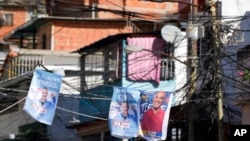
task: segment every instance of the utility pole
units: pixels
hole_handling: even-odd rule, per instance
[[[223,118],[223,99],[222,88],[222,84],[220,74],[221,70],[220,63],[221,59],[220,61],[221,48],[219,38],[219,33],[218,24],[220,20],[221,13],[222,12],[217,9],[221,7],[221,3],[217,1],[216,3],[215,0],[211,0],[211,9],[213,28],[213,44],[212,44],[215,48],[216,51],[215,54],[217,58],[216,59],[216,64],[215,81],[215,85],[219,88],[214,90],[216,90],[216,95],[218,99],[217,104],[217,110],[218,134],[218,141],[224,141],[224,135]]]
[[[189,107],[189,123],[188,128],[189,126],[188,133],[188,141],[195,141],[194,126],[194,120],[195,110],[191,101],[193,95],[194,95],[196,91],[196,87],[197,69],[197,41],[195,40],[190,40],[189,43],[190,43],[188,49],[189,62],[190,70],[189,69],[190,77],[190,87],[188,95]],[[191,9],[191,19],[189,20],[189,24],[196,24],[196,17],[198,12],[198,8],[195,6],[198,5],[198,0],[192,0]]]

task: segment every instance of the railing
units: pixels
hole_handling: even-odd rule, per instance
[[[43,64],[44,56],[40,55],[21,55],[16,58],[12,59],[9,63],[6,69],[8,74],[7,77],[9,78],[21,75],[28,72],[33,71],[38,64]]]
[[[7,62],[5,62],[1,79],[3,80],[22,75],[25,73],[34,71],[36,66],[39,65],[43,65],[47,67],[50,67],[51,71],[56,66],[60,65],[61,66],[67,67],[67,69],[76,69],[79,63],[79,59],[80,55],[78,54],[71,53],[67,51],[53,51],[49,50],[31,49],[20,49],[19,54],[16,58],[9,58]]]

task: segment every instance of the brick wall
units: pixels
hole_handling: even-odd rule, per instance
[[[152,2],[141,0],[128,0],[124,2],[121,0],[120,1],[114,0],[110,0],[108,1],[104,0],[100,0],[98,3],[98,7],[101,8],[107,9],[122,10],[138,13],[143,14],[149,14],[149,16],[142,16],[141,14],[141,18],[151,19],[158,18],[165,15],[166,14],[170,14],[177,13],[178,11],[178,3],[165,2],[163,3]],[[118,17],[123,15],[112,14],[107,12],[106,12],[102,12],[98,14],[98,17]]]
[[[112,35],[120,33],[125,33],[132,32],[130,28],[126,27],[126,22],[124,21],[113,21],[109,22],[101,21],[67,21],[69,22],[61,21],[53,21],[53,22],[46,24],[40,28],[42,30],[39,30],[38,35],[38,43],[37,48],[41,48],[42,42],[42,38],[43,34],[46,34],[47,39],[46,43],[47,43],[46,47],[47,49],[51,47],[52,50],[58,51],[62,50],[67,51],[74,51],[82,47],[90,44],[94,42],[110,35]]]
[[[52,25],[50,21],[49,23],[47,23],[43,25],[38,29],[37,38],[37,49],[43,49],[43,39],[44,41],[43,37],[45,34],[46,40],[45,38],[46,42],[46,46],[45,49],[50,49],[51,47],[51,43],[52,45],[51,39],[53,38],[52,29],[54,27],[50,26]]]
[[[60,10],[65,9],[65,8],[78,10],[81,12],[75,12],[75,14],[69,13],[71,11],[69,11],[63,14],[65,15],[70,16],[80,16],[87,15],[91,16],[91,12],[83,12],[79,9],[87,8],[91,8],[95,3],[96,7],[111,10],[123,11],[139,13],[146,14],[150,14],[150,16],[143,16],[143,18],[151,19],[160,17],[166,15],[164,14],[169,14],[178,13],[178,7],[179,3],[167,2],[152,2],[145,0],[72,0],[69,2],[61,3],[59,2],[54,4],[54,7],[52,9],[53,12],[51,14],[56,16],[61,15],[62,17]],[[118,14],[113,14],[115,13],[100,11],[102,12],[98,12],[97,17],[100,18],[116,18],[123,17],[126,15]],[[150,17],[153,15],[155,17]]]
[[[28,19],[26,10],[23,8],[18,7],[14,8],[4,8],[4,9],[0,11],[1,15],[3,13],[13,13],[13,26],[0,26],[0,41],[2,41],[4,36],[6,35],[14,29],[19,26],[25,23],[27,20]]]

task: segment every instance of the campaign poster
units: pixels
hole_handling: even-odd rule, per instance
[[[42,123],[49,125],[51,125],[53,120],[57,103],[62,80],[62,76],[57,74],[52,73],[41,70],[35,70],[33,76],[25,102],[23,110],[32,117],[36,120]]]
[[[128,139],[139,136],[138,135],[139,119],[139,105],[140,91],[135,89],[128,88],[122,87],[113,87],[113,95],[110,107],[108,122],[109,122],[109,127],[111,135],[118,138],[124,139]]]
[[[167,136],[167,129],[169,120],[170,110],[172,98],[172,93],[170,92],[158,91],[150,92],[144,91],[141,93],[140,100],[140,120],[139,135],[145,139],[149,141],[160,140],[165,140]]]

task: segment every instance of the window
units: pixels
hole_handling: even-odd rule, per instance
[[[171,59],[167,59],[163,58],[161,64],[161,80],[170,80],[174,79],[174,68],[175,70],[174,65],[174,61]]]
[[[4,26],[13,26],[13,14],[11,13],[2,13],[1,18],[1,25]]]
[[[105,47],[104,48],[94,52],[95,53],[88,54],[81,59],[83,61],[81,66],[84,70],[84,74],[80,74],[85,78],[86,84],[86,89],[92,88],[97,86],[110,83],[119,78],[120,73],[119,70],[120,65],[119,64],[120,59],[118,59],[119,57],[119,43],[114,43],[116,44],[111,44]]]
[[[80,82],[84,85],[82,86],[84,90],[92,88],[103,84],[103,79],[104,65],[103,55],[101,51],[99,51],[92,54],[88,54],[81,59],[83,62],[81,64],[82,69],[84,69],[83,74],[82,72],[81,77],[83,77],[82,82]]]
[[[174,59],[170,59],[168,56],[162,55],[161,68],[161,74],[160,79],[163,80],[170,80],[174,79],[175,75],[175,68]],[[169,42],[163,50],[163,52],[171,56],[174,56],[174,48],[173,44],[170,43]]]
[[[121,69],[118,68],[121,68],[121,45],[120,47],[119,43],[113,43],[115,44],[111,44],[108,48],[108,59],[109,57],[108,61],[109,63],[108,66],[110,67],[106,69],[108,69],[108,73],[109,79],[110,80],[116,79],[121,77]]]
[[[181,128],[172,128],[171,131],[171,137],[172,141],[180,141],[181,140],[182,132]]]

